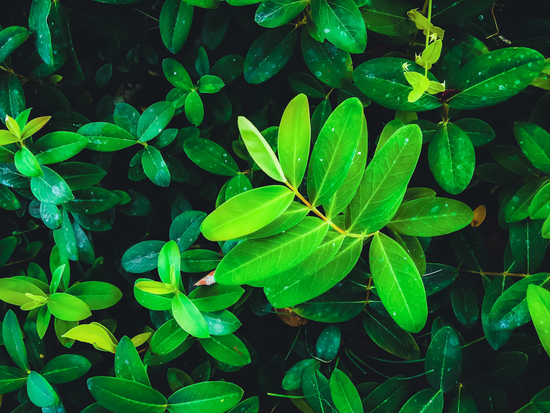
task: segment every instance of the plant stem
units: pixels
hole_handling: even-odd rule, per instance
[[[460,269],[460,271],[478,274],[485,276],[486,275],[506,276],[519,277],[527,277],[530,275],[526,274],[519,273],[499,272],[493,272],[477,271],[464,269]]]

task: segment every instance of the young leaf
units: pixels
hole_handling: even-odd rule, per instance
[[[530,285],[527,290],[527,301],[530,314],[533,320],[534,325],[540,340],[547,354],[550,354],[550,313],[548,309],[550,308],[550,292],[542,287],[535,285]]]
[[[93,323],[91,324],[81,324],[65,332],[62,337],[80,341],[92,344],[96,348],[102,351],[107,351],[115,354],[117,344],[109,333],[107,329],[97,323]]]
[[[335,369],[331,375],[329,384],[330,386],[333,402],[339,413],[363,413],[363,408],[361,402],[361,398],[355,386],[348,376],[343,372],[341,370]]]
[[[146,142],[157,136],[168,124],[174,115],[175,111],[174,105],[170,102],[165,101],[161,101],[153,104],[146,109],[139,118],[137,129],[137,135],[139,138],[139,142]]]
[[[282,182],[287,182],[280,164],[275,155],[271,147],[262,135],[252,123],[247,119],[239,115],[238,120],[238,126],[243,140],[252,158],[268,176],[277,181]]]
[[[48,308],[55,317],[65,321],[79,321],[91,316],[91,311],[85,302],[76,297],[66,293],[54,293],[49,296],[47,302]]]
[[[377,232],[373,237],[369,253],[370,266],[378,294],[389,313],[399,326],[407,331],[415,333],[420,331],[425,325],[428,313],[426,297],[426,293],[419,273],[412,260],[399,244],[384,234]]]
[[[188,92],[193,89],[193,84],[191,79],[188,73],[182,65],[177,61],[173,59],[168,58],[163,60],[162,67],[165,76],[170,83],[176,87],[184,90]]]
[[[210,336],[207,324],[201,313],[186,295],[182,293],[177,293],[172,300],[172,306],[171,308],[175,318],[180,327],[191,335],[198,338],[207,338]]]
[[[281,167],[288,182],[295,188],[299,187],[304,176],[309,156],[311,133],[309,109],[307,97],[301,93],[293,99],[287,106],[282,117],[278,133],[278,154]]]
[[[208,216],[201,224],[201,230],[204,236],[211,241],[215,241],[235,239],[244,236],[260,229],[272,222],[288,208],[294,197],[294,193],[285,187],[276,185],[257,188],[240,194],[232,198],[223,204]]]

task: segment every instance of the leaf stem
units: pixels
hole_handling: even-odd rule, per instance
[[[471,273],[479,274],[483,276],[488,275],[503,276],[522,277],[524,278],[529,276],[528,274],[518,273],[510,273],[505,271],[503,272],[493,272],[477,271],[464,269],[460,269],[460,271]]]

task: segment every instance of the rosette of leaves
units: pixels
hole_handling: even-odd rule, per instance
[[[370,241],[369,261],[376,291],[395,322],[407,331],[418,332],[423,328],[427,317],[426,294],[417,265],[421,257],[413,257],[397,242],[380,231],[387,226],[398,234],[413,237],[425,237],[442,235],[461,229],[473,219],[473,211],[458,201],[430,196],[406,196],[408,183],[414,171],[422,146],[422,133],[417,125],[403,126],[379,141],[373,158],[367,167],[367,127],[361,102],[355,98],[347,99],[337,107],[324,124],[315,143],[310,158],[310,124],[308,103],[305,95],[297,95],[286,108],[279,127],[277,156],[263,137],[246,118],[240,117],[238,122],[241,135],[252,158],[269,177],[284,185],[269,185],[244,192],[224,202],[202,222],[201,231],[206,238],[215,241],[245,239],[227,253],[216,268],[214,276],[216,283],[224,285],[248,285],[262,287],[268,299],[275,308],[291,307],[322,295],[346,277],[358,261],[365,242]],[[307,196],[299,191],[304,180]],[[292,201],[297,197],[301,204]]]

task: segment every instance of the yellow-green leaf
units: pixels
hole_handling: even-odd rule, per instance
[[[151,293],[156,295],[160,295],[172,293],[177,290],[171,284],[167,283],[152,281],[140,281],[134,286],[137,288],[145,292]]]
[[[75,327],[63,334],[62,337],[68,338],[92,344],[97,348],[101,350],[110,352],[114,354],[116,350],[117,343],[113,342],[111,336],[101,327],[96,324],[87,324]]]

